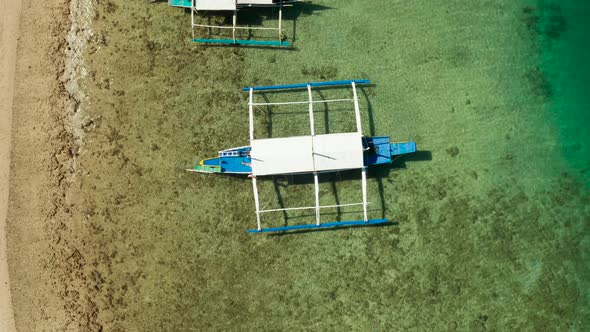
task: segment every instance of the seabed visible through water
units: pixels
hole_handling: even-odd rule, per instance
[[[87,267],[102,278],[94,295],[105,330],[175,330],[374,330],[582,330],[589,325],[588,262],[590,215],[588,113],[588,96],[581,92],[588,78],[587,49],[575,50],[568,44],[586,47],[580,13],[589,9],[572,1],[349,1],[323,0],[286,9],[286,35],[294,40],[295,50],[207,47],[190,43],[190,15],[165,4],[111,0],[96,4],[95,34],[86,54],[88,77],[82,82],[90,100],[82,107],[97,127],[87,133],[87,145],[80,164],[89,174],[80,181],[83,233],[88,236]],[[251,236],[244,231],[255,225],[251,187],[247,179],[192,174],[183,170],[220,149],[247,144],[247,106],[243,86],[368,77],[377,85],[361,90],[366,133],[391,136],[394,141],[417,140],[420,155],[397,161],[391,169],[372,170],[369,185],[372,217],[392,219],[392,226],[305,233],[286,236]],[[261,195],[264,206],[301,206],[313,196],[309,182],[280,178],[262,183]],[[357,201],[360,194],[354,174],[335,174],[322,179],[322,196],[326,203]],[[334,109],[319,110],[319,125],[328,132],[346,128],[350,114]],[[263,221],[269,224],[304,223],[306,215],[277,215]],[[271,118],[291,131],[299,128],[274,112]],[[332,211],[333,218],[356,211]]]

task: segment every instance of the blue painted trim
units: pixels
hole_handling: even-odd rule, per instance
[[[215,39],[197,38],[192,40],[193,42],[202,43],[226,44],[229,45],[246,45],[267,46],[271,46],[290,47],[291,45],[289,42],[285,41],[256,40],[244,40],[222,39]]]
[[[390,146],[391,152],[391,156],[395,156],[400,155],[412,153],[416,152],[416,142],[410,141],[412,142],[396,143],[391,143]]]
[[[299,225],[288,226],[284,227],[264,228],[260,230],[256,229],[247,230],[248,233],[272,232],[287,231],[295,230],[312,229],[319,229],[336,227],[357,226],[364,226],[382,224],[389,222],[387,219],[372,219],[365,222],[364,220],[350,221],[334,222],[322,224],[321,223],[319,227],[315,224]]]
[[[191,8],[192,5],[191,0],[168,0],[168,5],[173,7],[190,8]]]
[[[353,82],[357,84],[370,84],[370,80],[366,79],[361,79],[357,80],[343,80],[335,81],[317,82],[313,82],[296,84],[269,86],[244,87],[242,91],[248,91],[252,88],[254,91],[273,90],[296,89],[307,88],[308,85],[311,85],[312,87],[331,86],[344,85],[348,85]]]

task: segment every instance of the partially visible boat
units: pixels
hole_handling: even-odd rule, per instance
[[[236,45],[290,47],[291,45],[286,39],[283,32],[282,21],[282,17],[283,7],[292,5],[302,0],[168,0],[168,4],[174,7],[187,8],[191,10],[191,24],[193,36],[193,42],[211,44]],[[241,9],[254,7],[278,7],[278,27],[244,26],[237,25],[237,13]],[[197,23],[196,16],[200,13],[207,13],[210,12],[232,12],[232,25],[218,25]],[[257,30],[274,31],[277,35],[277,39],[239,39],[238,32],[242,30],[250,31]],[[208,29],[210,36],[214,30],[228,31],[231,32],[231,38],[195,38],[195,30],[200,28]]]

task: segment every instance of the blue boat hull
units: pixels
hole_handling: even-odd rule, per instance
[[[205,173],[245,174],[252,174],[250,151],[251,147],[247,146],[220,151],[218,157],[202,160],[199,164],[194,167],[194,171]],[[370,166],[384,164],[388,164],[392,162],[392,157],[416,152],[416,142],[390,143],[390,137],[386,136],[375,136],[373,137],[363,137],[364,159],[364,166]]]

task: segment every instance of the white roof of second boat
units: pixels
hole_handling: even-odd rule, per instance
[[[196,0],[196,9],[199,10],[235,10],[236,8],[236,4],[235,0]]]
[[[254,175],[265,175],[299,173],[306,173],[318,171],[331,171],[362,168],[364,164],[363,159],[362,134],[358,133],[339,133],[311,136],[301,136],[282,138],[256,139],[251,142],[252,171]]]
[[[273,4],[272,0],[196,0],[196,10],[235,10],[237,7],[237,5],[269,5]]]

